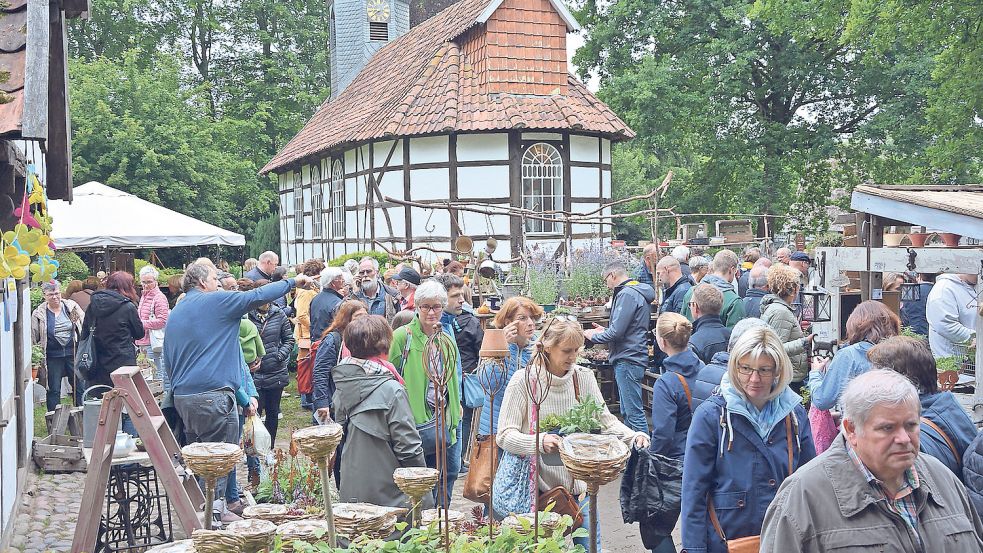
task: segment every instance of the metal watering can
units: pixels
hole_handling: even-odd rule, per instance
[[[101,397],[98,398],[86,399],[91,391],[101,388],[112,390],[112,386],[101,385],[97,385],[88,388],[82,393],[83,411],[83,447],[88,448],[92,447],[96,431],[98,427],[99,416],[103,402]],[[114,430],[113,435],[120,430],[120,428]],[[120,427],[122,418],[120,418]]]

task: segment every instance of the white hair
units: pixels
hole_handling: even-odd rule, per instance
[[[279,262],[279,257],[275,252],[271,251],[265,251],[259,255],[258,261],[262,263],[263,262],[270,261]]]
[[[701,268],[709,265],[709,261],[704,256],[698,255],[692,257],[689,262],[692,271],[696,272],[695,271]]]
[[[353,273],[357,272],[359,263],[353,259],[346,260],[343,266],[349,272]]]
[[[843,419],[850,419],[859,429],[863,427],[871,411],[878,405],[895,406],[900,406],[904,404],[913,405],[917,408],[920,416],[921,406],[917,389],[908,378],[901,374],[892,370],[882,369],[873,369],[856,377],[850,381],[841,395],[839,403],[842,407]]]
[[[448,300],[447,291],[441,283],[433,279],[429,279],[421,284],[416,290],[414,297],[414,301],[417,306],[422,302],[429,300],[436,300],[440,303],[442,307],[446,307]]]
[[[140,269],[139,273],[139,277],[150,275],[156,280],[159,276],[159,272],[154,266],[150,265],[146,265]]]
[[[343,270],[342,272],[342,276],[345,283],[350,286],[354,284],[354,278],[351,272],[347,270]]]
[[[359,260],[359,266],[362,262],[363,264],[366,260],[371,262],[374,269],[374,270],[378,271],[379,269],[379,264],[378,260],[370,256],[365,256]]]
[[[343,275],[343,270],[339,267],[327,267],[320,273],[320,284],[322,289],[329,288],[332,281]]]
[[[671,256],[678,260],[681,263],[685,263],[690,257],[690,250],[687,246],[679,245],[674,248],[671,253]]]

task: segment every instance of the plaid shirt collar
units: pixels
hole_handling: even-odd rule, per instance
[[[856,467],[864,476],[868,483],[889,510],[902,518],[912,531],[916,538],[921,541],[918,532],[918,523],[917,504],[915,500],[914,492],[920,487],[920,480],[914,466],[905,471],[900,490],[893,494],[865,465],[850,445],[848,441],[844,440],[846,451]]]

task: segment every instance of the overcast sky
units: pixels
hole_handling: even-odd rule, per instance
[[[572,62],[573,56],[577,49],[584,44],[584,38],[578,33],[567,33],[567,51],[568,61],[570,64],[570,72],[575,75],[577,74],[577,68]],[[599,80],[595,77],[588,80],[586,84],[589,90],[593,92],[597,91],[599,84]]]

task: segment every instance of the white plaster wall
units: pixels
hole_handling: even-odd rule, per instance
[[[392,235],[400,238],[405,237],[405,220],[403,207],[389,209],[376,208],[375,222],[376,237],[386,237],[390,236],[390,231],[384,213],[388,212],[392,225]]]
[[[396,166],[401,166],[403,159],[403,141],[398,139],[396,147],[388,164],[385,163],[392,147],[394,141],[390,140],[373,144],[374,166],[376,168]]]
[[[399,170],[389,171],[385,172],[377,182],[380,191],[383,196],[389,196],[400,200],[404,199],[403,180],[403,170]]]
[[[490,216],[491,229],[485,215],[471,212],[459,211],[459,218],[465,234],[474,235],[502,234],[507,235],[510,233],[509,217],[505,215],[498,215]],[[499,250],[502,248],[500,244]]]
[[[581,223],[576,223],[572,225],[572,233],[577,234],[595,232],[600,228],[597,224]],[[572,206],[572,211],[581,213],[595,210],[599,207],[599,203],[583,203],[575,202],[571,204]]]
[[[602,163],[611,163],[611,143],[609,139],[601,139],[602,153]]]
[[[558,141],[562,140],[562,134],[558,133],[534,132],[525,132],[521,134],[521,139],[525,141],[534,140]]]
[[[601,176],[602,180],[601,184],[602,198],[608,201],[612,199],[611,190],[611,171],[603,170]]]
[[[356,193],[358,184],[355,178],[346,178],[344,182],[345,200],[345,206],[352,206],[356,205]]]
[[[594,137],[575,135],[570,135],[570,159],[573,161],[598,162],[598,138]]]
[[[465,134],[457,136],[457,158],[459,162],[464,161],[508,160],[508,135],[503,133],[493,134]]]
[[[449,170],[442,168],[438,169],[418,169],[410,171],[411,195],[410,199],[414,201],[425,200],[447,200],[449,196]]]
[[[506,164],[501,166],[471,167],[458,167],[458,198],[464,198],[509,198],[509,168]]]
[[[599,169],[594,168],[576,167],[571,167],[571,195],[574,197],[597,197],[599,186]]]
[[[450,218],[449,213],[445,210],[435,210],[420,208],[413,208],[411,213],[412,221],[412,229],[411,237],[424,238],[430,235],[439,236],[450,236]],[[432,233],[428,231],[428,227],[433,229]]]
[[[448,162],[448,138],[446,135],[438,136],[418,138],[414,138],[410,139],[410,163],[413,164],[442,162]]]
[[[2,501],[2,517],[3,527],[6,527],[11,518],[12,510],[16,503],[17,497],[17,471],[16,448],[16,435],[18,422],[15,418],[6,427],[2,436],[3,445],[2,450],[2,458],[0,458],[0,468],[2,484]]]

